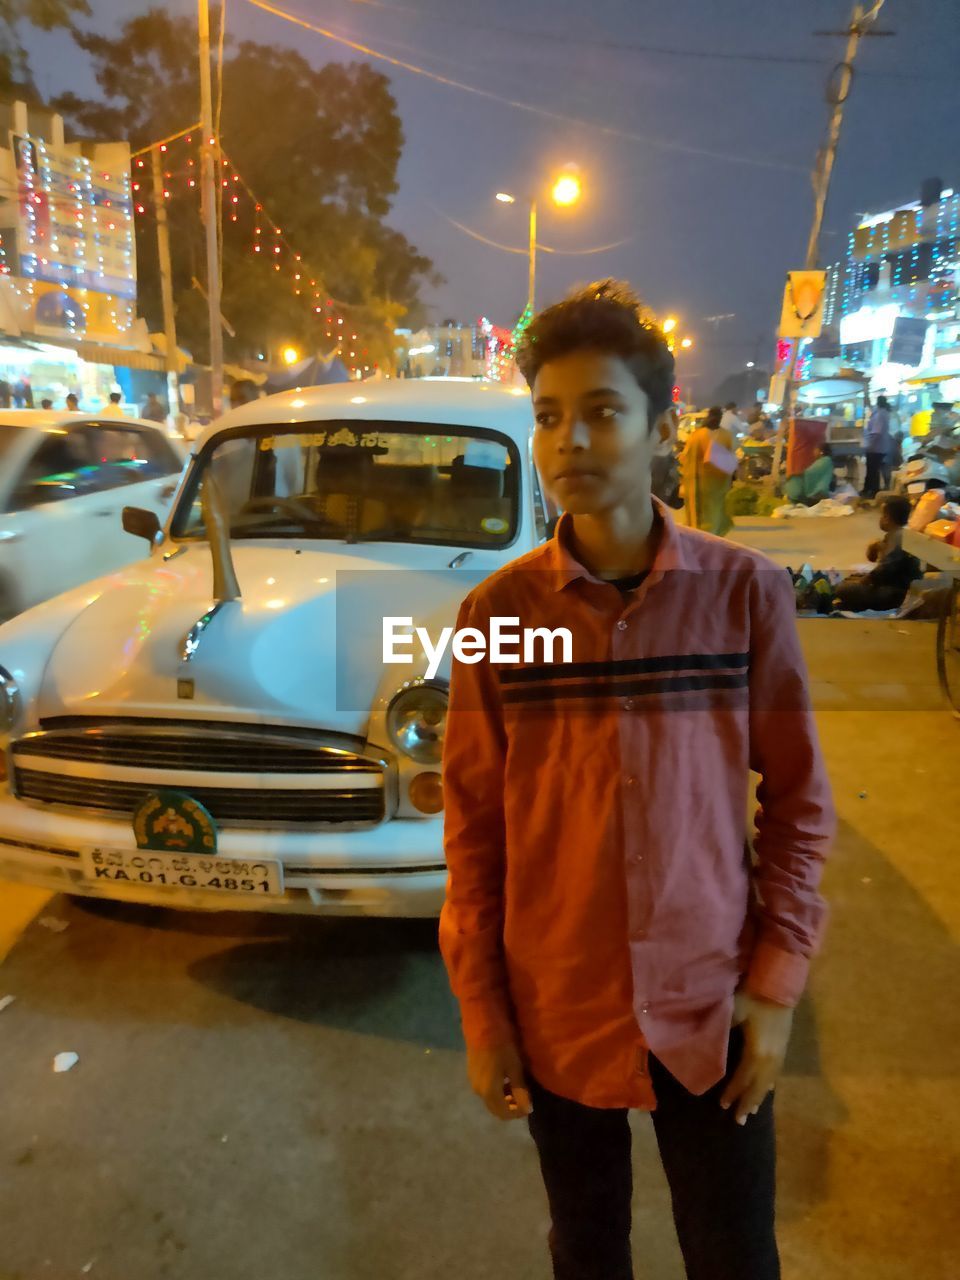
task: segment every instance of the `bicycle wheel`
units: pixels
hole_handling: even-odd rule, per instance
[[[937,669],[942,690],[955,715],[960,719],[960,582],[954,581],[938,624],[937,641]]]

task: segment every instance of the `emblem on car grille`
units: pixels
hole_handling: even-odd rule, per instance
[[[158,851],[214,854],[217,846],[217,835],[214,821],[203,805],[188,795],[175,791],[159,791],[148,794],[135,811],[133,821],[135,837],[139,848]]]

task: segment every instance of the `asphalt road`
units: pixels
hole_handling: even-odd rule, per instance
[[[0,997],[16,996],[0,1013],[0,1280],[429,1280],[546,1280],[546,1206],[531,1142],[522,1123],[503,1126],[487,1117],[466,1086],[457,1017],[429,922],[330,921],[199,915],[78,903],[0,884]],[[802,1005],[778,1095],[780,1228],[785,1280],[956,1280],[955,1204],[960,1203],[960,1021],[956,997],[960,943],[960,883],[956,875],[955,767],[958,726],[940,707],[933,683],[930,627],[815,621],[802,628],[820,700],[822,733],[841,815],[840,838],[825,881],[833,919]],[[634,1116],[637,1280],[682,1280],[666,1190],[646,1116]],[[80,1055],[72,1071],[55,1075],[52,1060],[61,1051]]]

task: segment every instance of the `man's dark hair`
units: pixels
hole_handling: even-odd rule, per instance
[[[720,427],[723,415],[723,410],[719,405],[711,407],[708,411],[703,424],[707,429],[716,430]]]
[[[122,398],[121,393],[115,392],[111,392],[109,396],[110,402],[114,404],[120,404]]]
[[[561,302],[545,309],[534,317],[522,336],[516,356],[517,365],[531,389],[544,363],[581,351],[590,351],[618,357],[627,365],[648,400],[650,426],[671,406],[674,381],[674,359],[662,331],[645,313],[640,301],[627,284],[609,278],[575,291]]]
[[[49,410],[53,408],[53,401],[49,399],[45,398],[41,400],[41,408],[45,410]]]
[[[727,411],[737,411],[737,402],[731,400],[723,407]]]
[[[898,495],[884,499],[883,508],[893,523],[901,528],[906,527],[910,518],[912,508],[910,501],[906,496]]]
[[[884,395],[878,395],[876,402],[877,408],[889,409],[889,403],[887,397]]]

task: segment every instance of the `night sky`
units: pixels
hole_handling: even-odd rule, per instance
[[[801,266],[812,209],[809,171],[825,128],[825,75],[845,43],[811,33],[846,26],[851,0],[580,0],[277,0],[278,5],[383,52],[447,77],[584,122],[546,118],[381,64],[392,80],[407,138],[392,222],[433,259],[448,282],[428,296],[434,319],[489,317],[510,324],[526,300],[525,260],[470,240],[447,219],[452,218],[499,242],[522,246],[526,235],[524,210],[495,203],[496,191],[530,192],[567,161],[580,165],[588,198],[574,211],[544,211],[540,242],[568,250],[630,239],[623,247],[592,257],[540,255],[539,304],[559,297],[572,283],[611,274],[629,278],[658,312],[679,314],[698,346],[681,364],[681,382],[706,398],[720,378],[753,358],[768,365],[785,269]],[[940,175],[949,186],[960,183],[960,9],[958,0],[887,0],[878,25],[898,34],[862,45],[825,224],[824,261],[839,258],[855,216],[916,198],[923,178]],[[294,46],[316,63],[357,56],[237,0],[227,0],[228,27],[236,37]],[[85,57],[67,37],[30,34],[28,44],[41,91],[93,91]],[[139,8],[135,0],[92,0],[91,26],[104,31]],[[195,18],[194,0],[167,0],[167,9]],[[612,126],[646,140],[607,136],[590,125]],[[736,318],[711,325],[703,318],[733,312]],[[758,55],[754,61],[716,55]]]

